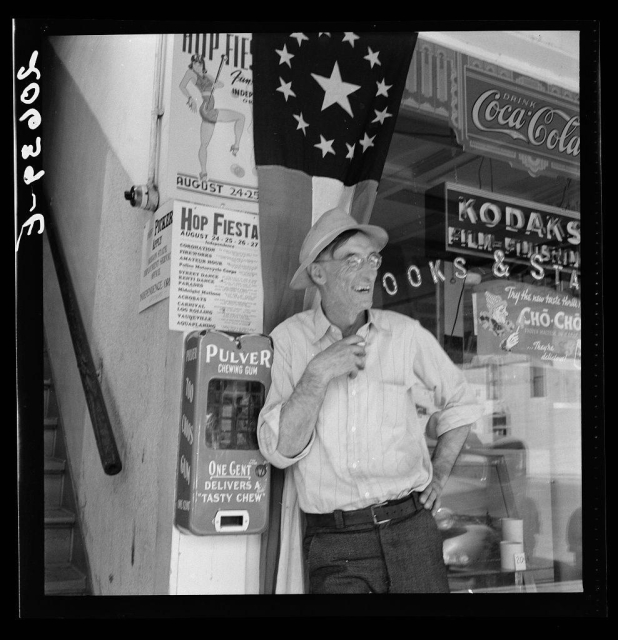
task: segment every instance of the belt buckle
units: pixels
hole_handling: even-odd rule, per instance
[[[387,504],[387,501],[384,501],[384,502],[373,505],[370,506],[370,509],[373,520],[374,525],[377,525],[385,523],[390,522],[390,518],[385,520],[377,520],[377,517],[374,511],[374,508],[383,506]]]

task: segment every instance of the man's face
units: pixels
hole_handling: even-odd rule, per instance
[[[318,260],[325,276],[325,281],[322,288],[322,300],[325,307],[337,307],[340,311],[354,316],[363,311],[370,309],[372,305],[374,285],[377,274],[377,269],[370,267],[366,260],[356,272],[346,264],[345,259],[351,256],[366,258],[376,250],[370,238],[359,232],[350,238],[335,250],[333,254]]]

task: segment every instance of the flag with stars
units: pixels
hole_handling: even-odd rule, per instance
[[[342,207],[361,223],[369,219],[392,136],[417,36],[413,33],[296,32],[292,33],[254,33],[252,39],[254,149],[258,178],[260,220],[265,302],[265,329],[270,330],[282,319],[302,309],[304,294],[288,290],[290,279],[297,267],[300,247],[305,234],[322,213],[336,206]]]

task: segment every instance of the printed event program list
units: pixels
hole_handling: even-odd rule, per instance
[[[262,333],[263,296],[257,214],[216,208],[208,206],[176,201],[174,207],[172,242],[171,286],[170,299],[170,329],[184,331],[207,329],[243,333]]]

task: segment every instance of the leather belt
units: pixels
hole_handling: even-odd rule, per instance
[[[347,511],[337,510],[331,513],[319,514],[305,513],[306,522],[308,526],[322,528],[335,528],[339,529],[354,525],[371,524],[376,525],[385,523],[393,519],[413,514],[424,508],[420,502],[418,492],[413,492],[403,498],[373,505],[362,509]]]

